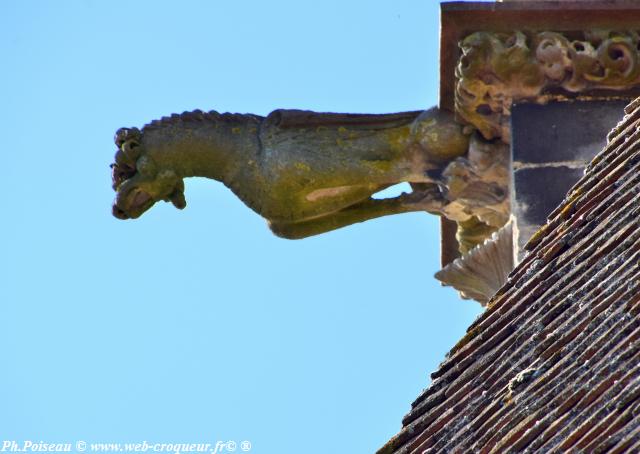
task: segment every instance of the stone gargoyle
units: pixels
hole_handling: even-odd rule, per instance
[[[450,113],[432,109],[423,111],[378,115],[318,113],[294,110],[277,110],[265,117],[253,115],[194,111],[163,118],[141,128],[122,128],[116,134],[115,141],[118,148],[112,168],[113,187],[117,194],[113,207],[113,215],[120,219],[137,218],[160,200],[169,201],[182,210],[186,205],[183,178],[197,176],[215,179],[225,184],[248,206],[267,220],[272,231],[279,236],[292,239],[303,238],[381,216],[416,211],[440,213],[446,204],[446,188],[438,181],[446,165],[467,152],[469,139]],[[412,182],[413,192],[388,199],[371,198],[375,193],[400,182]]]

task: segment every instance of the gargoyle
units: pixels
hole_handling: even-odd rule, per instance
[[[183,178],[197,176],[211,178],[223,182],[248,206],[267,220],[272,231],[278,236],[294,239],[315,235],[355,223],[386,215],[417,211],[441,213],[447,202],[447,189],[438,181],[447,164],[467,153],[469,139],[450,113],[432,109],[424,111],[379,115],[321,113],[292,110],[277,110],[265,117],[260,116],[197,111],[174,115],[152,122],[141,129],[124,127],[116,133],[115,141],[118,148],[112,168],[113,188],[117,193],[113,208],[113,215],[120,219],[137,218],[158,201],[170,201],[179,209],[186,207]],[[413,192],[388,199],[373,199],[374,193],[401,182],[412,182]]]

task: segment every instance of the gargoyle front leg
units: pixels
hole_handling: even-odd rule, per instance
[[[369,199],[330,214],[299,222],[269,222],[269,227],[277,236],[288,239],[299,239],[320,234],[353,224],[384,216],[409,212],[422,211],[439,214],[446,202],[444,197],[437,185],[424,185],[424,189],[408,193],[404,193],[397,197],[386,199]]]

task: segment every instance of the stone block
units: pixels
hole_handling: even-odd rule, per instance
[[[514,194],[513,213],[516,219],[518,232],[518,245],[520,249],[537,229],[546,222],[548,214],[556,208],[564,198],[569,189],[578,181],[583,174],[583,169],[562,166],[558,167],[548,167],[525,168],[514,171]]]
[[[513,158],[513,162],[530,163],[581,161],[589,161],[606,144],[606,136],[622,117],[624,108],[628,101],[624,100],[614,100],[612,101],[595,101],[553,102],[545,105],[529,104],[517,104],[512,107],[511,125]]]

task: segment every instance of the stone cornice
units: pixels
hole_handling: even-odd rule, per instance
[[[544,103],[553,99],[564,99],[596,91],[605,93],[598,97],[622,96],[621,92],[640,85],[640,43],[638,31],[619,31],[597,30],[581,32],[561,33],[548,31],[536,32],[517,31],[508,33],[494,32],[476,32],[469,35],[460,42],[461,56],[456,66],[455,108],[458,119],[479,130],[485,139],[499,138],[506,142],[510,142],[509,125],[510,108],[513,103],[521,101]]]

